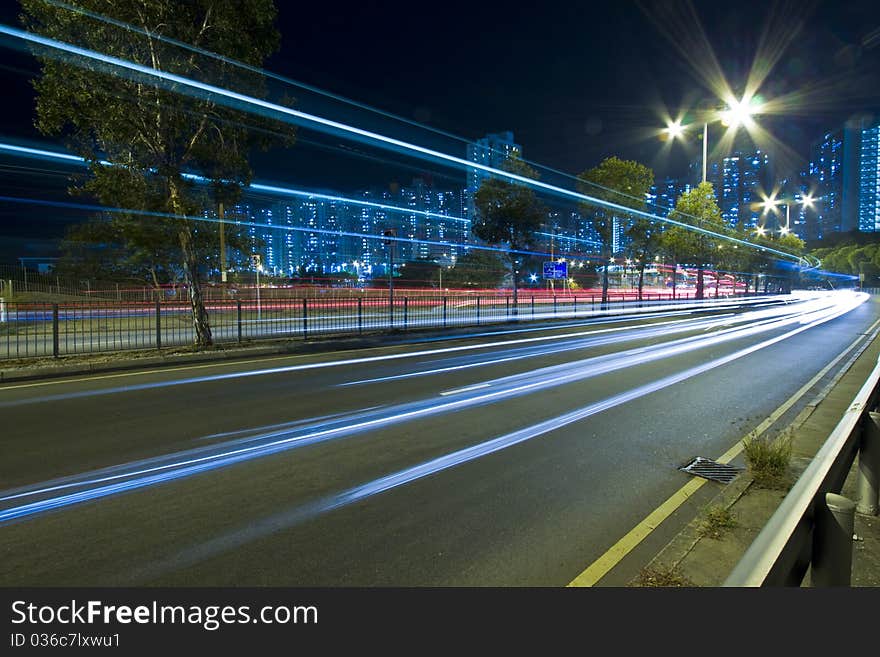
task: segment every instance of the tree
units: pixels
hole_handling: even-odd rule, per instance
[[[218,230],[190,217],[200,215],[208,205],[233,202],[252,178],[247,156],[252,147],[294,143],[294,131],[290,127],[218,105],[208,96],[196,97],[158,87],[147,77],[124,77],[111,73],[106,66],[83,58],[62,60],[40,55],[41,72],[34,82],[38,129],[45,134],[66,136],[69,148],[87,160],[88,173],[74,191],[95,195],[104,205],[128,209],[137,220],[118,225],[121,240],[137,249],[141,230],[154,233],[149,240],[172,252],[189,291],[196,345],[205,346],[212,344],[211,328],[201,293],[201,280],[207,271],[206,254],[219,252]],[[24,25],[33,32],[155,69],[224,86],[252,96],[265,95],[262,77],[230,63],[230,58],[258,68],[277,47],[281,38],[274,25],[276,11],[272,0],[197,1],[185,2],[126,0],[81,0],[75,5],[143,30],[136,33],[41,0],[21,0]],[[229,58],[213,58],[164,40],[164,36]],[[192,174],[202,177],[204,184],[193,181]]]
[[[704,299],[704,270],[707,264],[716,259],[717,239],[701,231],[674,224],[663,233],[663,248],[672,260],[674,270],[679,262],[686,261],[697,266],[697,284],[695,298]],[[725,231],[721,212],[716,200],[712,184],[708,182],[703,182],[696,187],[682,194],[677,201],[676,206],[669,218],[673,220],[717,233]]]
[[[56,268],[64,275],[109,280],[134,280],[141,284],[149,284],[156,288],[163,284],[182,281],[183,275],[180,264],[179,249],[174,241],[169,241],[166,228],[159,222],[145,221],[139,216],[128,214],[109,213],[69,227],[61,244],[62,255]],[[226,227],[226,246],[232,256],[229,265],[250,267],[249,256],[252,250],[264,247],[262,240],[251,238],[244,227],[231,224]],[[199,260],[210,270],[218,270],[220,265],[219,240],[219,226],[210,223],[199,230],[207,237],[199,245]]]
[[[523,256],[522,251],[533,246],[536,232],[546,217],[547,210],[537,199],[534,191],[523,183],[507,178],[492,176],[485,179],[475,194],[476,217],[472,223],[472,231],[475,236],[490,245],[503,247],[512,279],[513,293],[513,314],[517,314],[518,302],[518,280]],[[510,173],[533,179],[538,179],[538,173],[514,154],[503,164],[502,169]]]
[[[790,293],[794,283],[798,275],[798,267],[790,260],[784,260],[780,258],[775,260],[776,268],[780,273],[780,278],[783,288],[781,292]],[[787,233],[777,238],[775,247],[779,250],[787,252],[797,256],[799,258],[803,256],[805,249],[805,242],[793,233]]]
[[[445,284],[452,288],[495,288],[500,285],[507,271],[507,267],[495,253],[480,249],[473,250],[457,259],[455,266],[447,272]]]
[[[442,266],[437,263],[426,259],[416,259],[404,262],[400,266],[398,282],[406,287],[432,287],[436,282],[438,278],[438,272]]]
[[[612,156],[602,161],[598,166],[581,173],[578,177],[581,181],[578,188],[582,193],[632,209],[644,209],[646,196],[654,182],[654,175],[652,170],[636,161],[624,160]],[[615,211],[608,209],[600,209],[584,202],[581,206],[584,215],[592,215],[594,228],[600,240],[604,266],[604,272],[602,282],[602,309],[606,307],[608,296],[608,264],[612,256],[613,235],[615,222],[630,220],[625,210]],[[647,225],[643,225],[636,231],[647,237],[652,232]],[[640,272],[640,296],[643,268]],[[634,221],[648,221],[638,219]]]
[[[628,251],[636,262],[636,267],[639,275],[638,282],[638,298],[640,302],[643,298],[644,272],[647,265],[659,253],[662,242],[662,230],[659,223],[641,218],[637,218],[630,223],[627,232],[629,243]]]

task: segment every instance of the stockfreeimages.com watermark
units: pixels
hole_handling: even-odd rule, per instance
[[[161,604],[157,601],[139,605],[109,604],[99,600],[78,601],[74,599],[70,603],[37,605],[24,600],[14,601],[11,606],[13,625],[128,625],[132,624],[149,625],[195,625],[212,632],[226,625],[255,624],[275,625],[298,624],[318,624],[318,608],[311,605],[270,605],[254,608],[249,605],[189,605]]]

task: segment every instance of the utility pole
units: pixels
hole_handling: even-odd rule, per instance
[[[394,284],[393,280],[394,276],[394,239],[385,239],[383,243],[389,247],[389,309],[390,327],[393,327],[394,317]],[[388,229],[383,232],[383,235],[387,238],[393,238],[395,234],[394,229]]]
[[[225,214],[223,202],[220,202],[218,208],[219,227],[220,259],[221,280],[222,284],[227,282],[226,252],[225,241],[225,225],[224,218]]]

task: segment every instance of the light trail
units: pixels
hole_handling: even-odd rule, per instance
[[[48,4],[103,22],[107,24],[157,40],[268,78],[321,95],[375,114],[419,128],[468,145],[474,143],[460,136],[396,115],[280,75],[189,44],[185,42],[152,32],[146,29],[56,0],[42,0]],[[527,160],[523,161],[543,171],[558,175],[581,184],[588,183],[593,187],[641,202],[643,199],[594,183],[582,180],[576,176]],[[504,155],[499,151],[488,149],[494,153]],[[669,211],[673,208],[663,208]]]
[[[670,375],[576,410],[475,445],[438,457],[351,488],[337,494],[326,496],[280,513],[249,521],[246,526],[233,530],[184,550],[173,556],[141,568],[133,574],[135,580],[149,579],[167,571],[190,566],[216,555],[242,546],[264,537],[295,526],[335,510],[373,497],[542,436],[589,417],[664,389],[759,351],[847,313],[862,301],[841,305],[837,310],[786,333],[678,373]]]
[[[424,239],[377,235],[350,231],[334,230],[279,224],[270,225],[251,221],[226,219],[226,225],[233,223],[239,226],[281,230],[291,232],[311,233],[376,240],[389,240],[397,243],[430,244],[450,249],[455,248],[464,248],[495,252],[537,256],[549,256],[546,252],[509,249],[469,243],[458,243]],[[184,219],[203,223],[218,224],[222,223],[219,218],[191,215],[177,215],[170,213],[124,208],[115,208],[106,206],[5,196],[0,196],[0,201],[30,205],[70,209],[86,212],[94,212],[179,220]],[[595,260],[597,256],[577,255],[578,260]]]
[[[461,396],[449,401],[440,401],[437,397],[357,414],[354,421],[347,417],[322,425],[315,431],[310,427],[297,431],[282,430],[268,433],[261,437],[268,442],[191,458],[192,450],[183,461],[180,454],[168,455],[169,463],[131,471],[132,463],[105,469],[107,476],[54,485],[49,482],[27,489],[5,494],[0,502],[40,496],[75,487],[86,487],[78,491],[0,510],[0,523],[26,518],[43,512],[183,478],[291,449],[387,427],[402,423],[489,404],[613,372],[797,324],[798,328],[728,356],[687,371],[692,376],[788,338],[847,313],[868,299],[866,294],[840,296],[830,304],[818,299],[805,303],[803,314],[781,319],[763,319],[752,326],[722,330],[707,336],[696,336],[672,341],[661,346],[642,347],[540,369],[484,382],[470,394],[460,389]],[[211,446],[219,450],[229,446]]]
[[[689,224],[628,207],[465,159],[315,115],[185,77],[132,62],[0,24],[0,33],[44,48],[51,52],[59,51],[97,62],[108,67],[152,79],[156,85],[175,92],[177,85],[242,111],[255,108],[278,120],[284,120],[309,128],[349,137],[382,147],[396,149],[401,152],[469,170],[477,169],[486,173],[518,182],[529,187],[568,199],[599,206],[626,215],[674,225],[747,247],[774,253],[786,259],[798,261],[799,256],[767,247],[758,247],[753,243]]]
[[[293,196],[298,198],[315,199],[349,204],[402,214],[413,215],[462,223],[470,223],[469,219],[430,211],[368,201],[351,197],[328,194],[320,192],[256,182],[252,183],[242,190],[245,195],[249,191],[265,192],[275,195]],[[56,161],[85,166],[89,163],[82,157],[66,153],[40,148],[27,147],[6,142],[0,142],[0,153],[4,153],[48,161]],[[203,177],[192,174],[184,174],[183,178],[202,183],[210,182]],[[115,166],[110,162],[101,160],[100,164],[107,166]],[[132,213],[138,213],[137,209],[128,211]]]
[[[339,388],[429,376],[482,367],[571,351],[622,343],[634,340],[643,340],[659,337],[666,337],[677,333],[711,329],[716,327],[740,323],[755,322],[759,317],[758,313],[754,312],[731,319],[732,314],[726,314],[714,319],[684,323],[678,322],[663,322],[648,327],[633,329],[631,333],[600,338],[578,339],[543,347],[519,348],[520,353],[499,358],[494,358],[489,355],[487,360],[481,360],[431,369],[422,369],[402,374],[354,381],[338,384]],[[797,314],[794,310],[786,309],[777,314]]]
[[[220,381],[336,367],[349,367],[355,365],[454,353],[478,350],[494,349],[532,343],[555,341],[592,335],[632,330],[630,326],[599,329],[591,329],[557,335],[513,339],[480,344],[438,348],[404,353],[361,357],[314,363],[267,368],[165,381],[58,394],[7,401],[0,401],[0,408],[104,395],[135,392],[143,390]],[[676,320],[665,323],[672,324],[678,322],[692,320]]]

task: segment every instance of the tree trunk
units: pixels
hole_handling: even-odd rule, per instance
[[[516,260],[512,256],[510,259],[512,279],[513,305],[512,316],[516,317],[518,314],[518,292],[517,275]]]
[[[605,265],[603,269],[602,295],[600,309],[605,310],[607,309],[609,278],[609,270],[610,252],[605,254]]]
[[[640,303],[643,299],[643,290],[645,263],[640,263],[639,269],[638,292],[638,300]]]
[[[677,279],[677,262],[674,258],[672,265],[673,272],[672,275],[672,283],[673,301],[676,297]]]
[[[211,346],[213,342],[209,319],[202,296],[197,267],[197,259],[193,245],[191,232],[189,226],[185,226],[178,232],[183,258],[183,265],[185,280],[190,292],[190,299],[193,325],[195,333],[194,344],[199,347]]]
[[[194,345],[198,347],[212,346],[213,342],[209,319],[204,303],[198,273],[198,262],[194,245],[191,226],[183,219],[185,212],[175,180],[171,179],[169,183],[171,205],[175,214],[181,217],[181,225],[178,235],[182,254],[184,277],[189,290],[193,325],[195,333],[194,340]]]
[[[697,272],[697,281],[695,299],[702,300],[704,297],[704,281],[703,270],[702,265],[699,264]]]
[[[720,272],[716,272],[716,280],[715,299],[718,299],[720,294]]]

